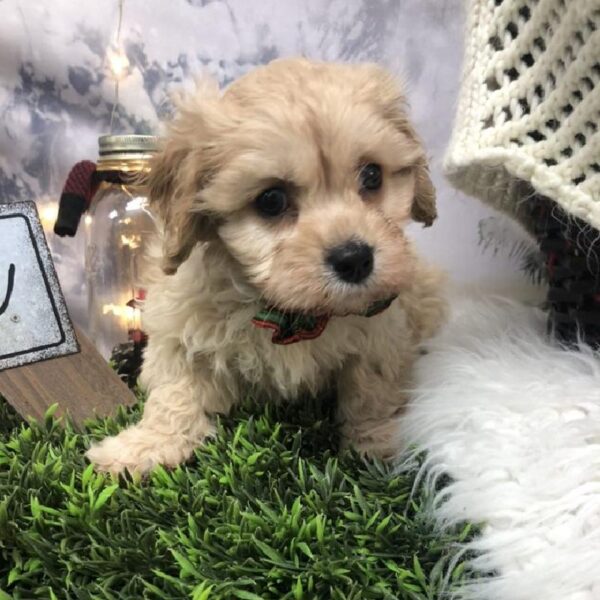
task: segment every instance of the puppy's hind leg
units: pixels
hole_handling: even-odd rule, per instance
[[[218,390],[209,370],[203,369],[201,364],[193,364],[188,361],[182,348],[153,343],[151,338],[146,354],[142,375],[143,383],[148,386],[149,393],[140,422],[112,437],[107,438],[89,449],[86,456],[101,471],[119,473],[126,470],[132,473],[146,473],[159,464],[172,467],[188,459],[203,439],[214,433],[214,426],[207,414],[206,409],[227,411],[232,403],[224,396],[225,390]]]

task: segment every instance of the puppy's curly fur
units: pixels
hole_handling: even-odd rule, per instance
[[[393,453],[394,418],[402,409],[419,343],[434,332],[444,316],[439,274],[420,262],[402,228],[412,219],[430,225],[436,216],[433,190],[423,149],[406,115],[403,97],[393,78],[378,66],[333,64],[296,59],[275,61],[239,79],[221,93],[215,85],[203,83],[194,96],[180,99],[178,116],[173,120],[165,146],[154,161],[149,184],[150,204],[162,224],[161,245],[148,286],[144,325],[150,337],[141,376],[149,394],[141,422],[89,449],[88,456],[100,470],[144,472],[158,464],[175,465],[189,457],[195,447],[213,432],[212,414],[225,412],[252,387],[264,397],[292,399],[307,391],[314,394],[332,382],[338,386],[340,428],[345,439],[364,452],[385,457]],[[273,345],[269,332],[252,326],[252,317],[264,306],[332,317],[319,338],[287,346]],[[341,280],[326,259],[329,251],[351,240],[368,245],[373,251],[372,273],[358,283]],[[283,190],[287,204],[282,214],[267,216],[257,209],[256,200],[265,189]],[[381,166],[382,182],[378,189],[361,188],[361,170],[367,164]],[[398,297],[384,313],[368,318],[361,315],[372,302],[394,296]]]

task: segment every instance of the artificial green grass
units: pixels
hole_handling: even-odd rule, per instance
[[[143,481],[116,480],[95,473],[82,456],[91,439],[114,433],[139,416],[139,406],[112,419],[91,421],[83,435],[60,425],[50,413],[42,424],[25,425],[0,398],[0,600],[61,599],[261,599],[433,599],[465,576],[455,545],[468,534],[468,527],[454,535],[437,533],[419,509],[426,500],[420,487],[413,491],[415,472],[396,474],[385,464],[362,460],[350,451],[337,454],[331,401],[325,400],[278,406],[247,402],[228,417],[220,420],[217,437],[198,450],[191,462],[170,472],[160,468]]]

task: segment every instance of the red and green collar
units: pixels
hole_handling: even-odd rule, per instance
[[[275,308],[265,308],[257,313],[252,322],[256,327],[273,330],[271,341],[275,344],[286,345],[319,337],[324,330],[331,316],[326,314],[316,316],[302,313],[282,311]],[[397,296],[393,296],[387,299],[373,302],[361,316],[369,317],[379,314],[388,308]]]

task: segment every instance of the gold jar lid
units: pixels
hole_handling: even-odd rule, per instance
[[[99,159],[97,165],[97,171],[117,170],[126,172],[137,171],[144,171],[148,170],[148,161],[158,149],[159,141],[160,137],[149,135],[104,135],[99,137]]]

